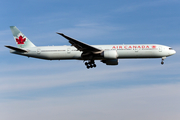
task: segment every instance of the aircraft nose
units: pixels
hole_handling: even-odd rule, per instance
[[[173,54],[177,53],[175,52],[177,51],[173,50]]]
[[[177,52],[175,50],[169,50],[169,55],[173,55]]]

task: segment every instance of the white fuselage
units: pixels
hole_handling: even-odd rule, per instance
[[[172,55],[176,53],[173,49],[167,46],[155,44],[135,44],[131,45],[92,45],[92,46],[102,50],[104,51],[109,50],[115,50],[117,53],[117,58],[119,59],[138,58],[158,58],[167,57]],[[28,51],[29,52],[22,53],[12,50],[11,49],[11,53],[37,58],[50,60],[54,60],[73,59],[77,59],[82,60],[81,54],[83,53],[73,46],[45,46],[43,47],[37,47],[25,48],[23,49]],[[103,56],[101,57],[94,58],[94,60],[100,60],[104,59]]]
[[[9,46],[10,45],[4,46],[12,50],[10,52],[15,54],[42,59],[49,60],[70,60],[74,59],[78,60],[82,60],[86,61],[85,64],[88,70],[90,68],[96,67],[95,60],[99,60],[103,63],[107,65],[118,65],[118,59],[122,59],[141,58],[160,58],[162,59],[161,63],[163,66],[164,62],[164,59],[167,57],[172,55],[176,53],[176,51],[171,48],[167,46],[155,44],[134,44],[124,45],[126,44],[120,45],[90,45],[75,39],[63,34],[64,33],[56,33],[68,40],[68,42],[72,45],[70,46],[48,46],[36,47],[19,29],[15,26],[10,26],[14,39],[17,45],[17,47]]]

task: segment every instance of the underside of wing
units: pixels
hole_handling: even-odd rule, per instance
[[[76,47],[79,51],[83,51],[85,53],[91,53],[89,52],[94,53],[99,53],[103,51],[99,49],[89,45],[85,43],[79,41],[70,37],[63,34],[64,33],[58,33],[57,31],[57,35],[58,34],[69,40],[69,42],[72,46]]]

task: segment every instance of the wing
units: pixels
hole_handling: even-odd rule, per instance
[[[58,33],[57,31],[57,35],[58,34],[69,40],[69,42],[72,46],[76,47],[79,51],[82,51],[86,53],[89,52],[95,53],[99,53],[102,51],[99,49],[94,47],[87,44],[74,39],[63,34],[64,33]]]

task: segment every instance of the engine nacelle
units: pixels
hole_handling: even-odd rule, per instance
[[[106,60],[102,60],[101,62],[105,63],[107,65],[118,65],[118,59],[108,59]]]
[[[106,50],[102,52],[102,56],[107,59],[117,59],[118,55],[116,50]]]

